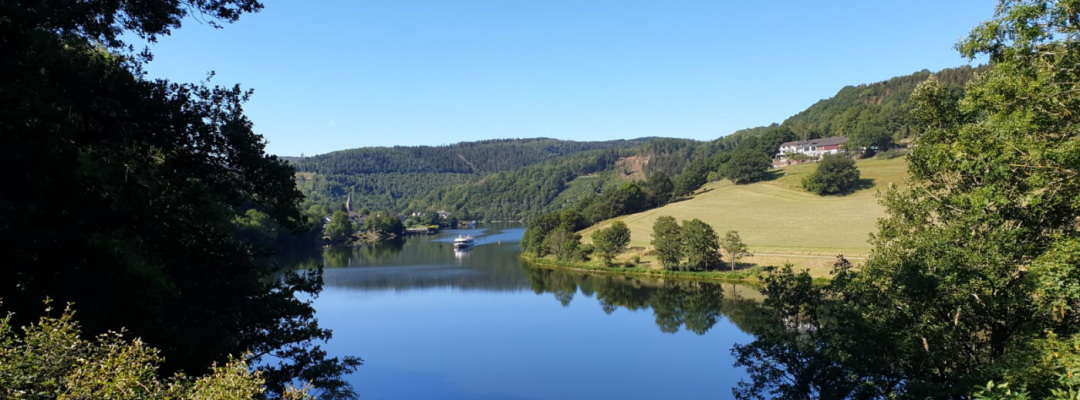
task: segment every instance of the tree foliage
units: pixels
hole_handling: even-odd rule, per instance
[[[730,267],[733,272],[735,270],[738,259],[751,254],[749,252],[749,246],[743,243],[737,231],[731,230],[724,235],[724,237],[719,239],[719,245],[722,251],[727,254],[730,261]]]
[[[10,315],[0,320],[0,397],[7,399],[37,399],[56,398],[89,399],[177,398],[192,399],[260,399],[265,393],[264,379],[258,371],[253,371],[243,359],[232,358],[220,365],[213,365],[202,377],[190,377],[183,374],[176,374],[166,379],[160,378],[159,368],[163,361],[160,352],[138,339],[129,340],[121,333],[109,332],[98,335],[91,340],[83,339],[80,326],[74,319],[74,312],[68,307],[59,317],[43,316],[35,323],[24,327],[17,333]],[[283,400],[315,399],[305,391],[290,386],[282,395]]]
[[[731,159],[725,166],[723,171],[723,175],[734,183],[739,184],[751,183],[760,180],[765,177],[768,170],[772,165],[770,157],[757,151],[743,150],[734,153]]]
[[[184,16],[195,12],[213,21],[231,22],[262,7],[256,0],[177,2],[153,1],[5,2],[0,20],[0,72],[0,128],[7,146],[14,149],[0,163],[11,174],[0,191],[0,245],[7,259],[0,269],[0,298],[16,312],[14,321],[20,326],[40,315],[39,301],[47,297],[78,304],[87,336],[125,328],[163,352],[163,371],[206,371],[210,365],[253,351],[253,365],[273,353],[281,364],[261,364],[270,389],[278,393],[292,379],[322,371],[348,372],[360,360],[327,358],[312,342],[330,338],[330,332],[318,327],[311,304],[294,295],[321,291],[321,274],[289,274],[287,279],[272,280],[251,223],[263,224],[268,218],[284,230],[303,225],[292,167],[264,151],[264,142],[244,115],[243,105],[252,92],[235,87],[219,87],[145,79],[140,71],[149,54],[135,54],[122,43],[127,34],[152,39],[178,28]],[[341,376],[320,375],[318,382],[342,384]],[[333,395],[351,393],[342,386]]]
[[[829,154],[824,156],[811,175],[806,176],[801,183],[807,191],[820,195],[847,194],[858,186],[860,175],[854,160],[844,154]]]
[[[677,269],[680,265],[683,254],[683,250],[681,228],[673,217],[669,216],[659,216],[654,223],[651,243],[659,261],[664,268],[670,270]]]
[[[331,242],[340,243],[347,242],[357,230],[354,226],[348,215],[343,211],[338,210],[334,212],[330,220],[325,227],[324,234]]]
[[[781,332],[736,350],[750,365],[761,368],[739,394],[744,398],[776,395],[776,391],[803,390],[783,375],[799,375],[813,359],[822,388],[842,389],[831,397],[964,398],[976,393],[989,396],[1044,398],[1075,394],[1080,387],[1074,375],[1080,352],[1075,346],[1080,335],[1080,240],[1076,222],[1080,214],[1080,114],[1080,41],[1080,9],[1074,1],[1001,1],[994,19],[977,27],[958,47],[965,56],[989,55],[992,66],[969,83],[963,97],[956,96],[939,81],[929,80],[915,89],[916,113],[922,132],[908,158],[912,184],[908,190],[891,189],[881,197],[888,213],[872,240],[875,250],[857,274],[845,267],[825,289],[806,285],[767,285],[772,311],[807,325],[810,336]],[[781,280],[792,281],[796,276],[789,271]],[[823,375],[842,366],[843,374]],[[1000,389],[1007,382],[1011,396]]]
[[[607,265],[611,265],[611,260],[619,253],[625,250],[630,240],[630,230],[624,222],[620,221],[614,221],[610,227],[595,231],[592,236],[594,249],[599,256]]]
[[[688,221],[683,221],[680,231],[682,238],[682,254],[687,258],[686,269],[693,270],[709,270],[719,265],[721,261],[718,238],[713,228],[706,223],[696,218]]]

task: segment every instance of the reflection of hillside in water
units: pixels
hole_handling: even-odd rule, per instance
[[[754,333],[757,325],[762,322],[760,307],[760,293],[754,288],[728,283],[697,282],[684,280],[669,280],[596,274],[525,266],[525,270],[533,290],[537,293],[552,293],[556,299],[564,305],[569,305],[577,293],[597,299],[605,313],[610,314],[619,308],[634,310],[652,309],[656,323],[662,332],[676,333],[681,327],[698,334],[704,334],[716,324],[721,316],[726,317],[745,332]]]
[[[513,227],[509,228],[493,228],[446,231],[436,236],[414,237],[353,247],[337,247],[326,249],[323,254],[325,286],[332,288],[375,290],[403,290],[446,287],[462,289],[491,290],[497,291],[526,289],[528,282],[522,271],[518,257],[521,248],[518,243],[524,228]],[[455,251],[451,240],[459,234],[470,234],[477,238],[477,245],[464,251]]]

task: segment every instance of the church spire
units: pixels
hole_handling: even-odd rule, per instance
[[[347,202],[346,200],[345,206],[347,213],[351,213],[352,211],[352,206],[351,195],[351,191],[348,195]]]

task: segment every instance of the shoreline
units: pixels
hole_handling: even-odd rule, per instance
[[[737,271],[676,271],[660,270],[643,267],[609,267],[592,265],[581,263],[571,263],[545,258],[539,258],[521,253],[518,258],[531,267],[567,270],[588,273],[611,275],[619,275],[629,277],[647,277],[663,279],[674,279],[709,282],[739,283],[754,286],[762,285],[762,276],[768,272],[757,266]]]

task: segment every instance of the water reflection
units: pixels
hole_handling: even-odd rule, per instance
[[[560,270],[543,270],[521,265],[519,243],[523,228],[503,226],[472,230],[448,231],[428,237],[410,237],[397,242],[325,250],[311,261],[325,264],[325,290],[316,301],[320,323],[335,331],[335,340],[326,347],[331,354],[359,354],[366,360],[363,369],[351,379],[364,398],[429,399],[507,398],[512,399],[584,399],[613,398],[634,399],[722,397],[745,375],[728,350],[734,342],[752,340],[745,332],[754,332],[753,317],[760,296],[756,289],[734,285],[596,275]],[[626,385],[627,368],[656,382],[680,382],[676,385]],[[472,234],[478,243],[467,251],[454,252],[451,241],[459,234]]]
[[[760,295],[755,289],[740,285],[680,280],[667,280],[595,274],[557,269],[529,266],[525,268],[532,290],[538,294],[549,293],[565,307],[571,303],[577,293],[590,297],[595,297],[604,312],[610,314],[620,307],[630,310],[652,310],[655,317],[655,323],[662,332],[674,333],[683,328],[699,335],[705,334],[724,316],[745,332],[753,333],[761,322],[759,305]]]
[[[442,287],[451,287],[460,289],[497,291],[525,290],[529,282],[519,267],[518,254],[520,250],[518,243],[524,228],[495,226],[481,229],[457,230],[448,230],[436,235],[403,238],[399,240],[367,244],[355,247],[345,246],[326,249],[322,256],[325,267],[324,280],[327,287],[355,290],[413,290]],[[452,241],[458,234],[470,234],[477,238],[477,244],[471,248],[463,250],[454,250]]]

